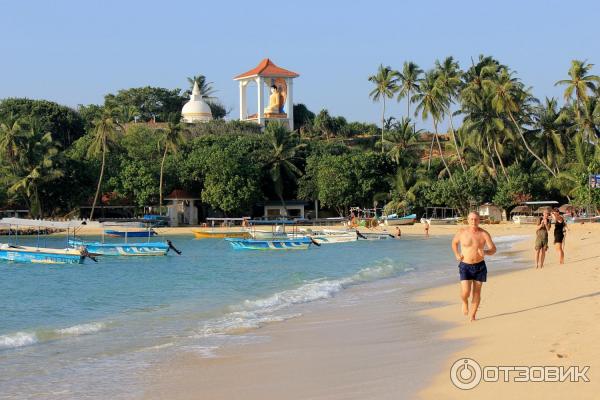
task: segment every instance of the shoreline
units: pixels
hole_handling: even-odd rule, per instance
[[[445,286],[454,278],[454,270],[448,270],[447,280],[427,286],[397,288],[402,278],[398,277],[352,287],[329,299],[301,305],[302,316],[281,322],[271,323],[245,334],[265,340],[247,345],[234,345],[218,349],[217,354],[186,354],[177,354],[150,369],[143,380],[147,390],[142,398],[194,399],[193,393],[204,392],[212,399],[229,398],[321,398],[325,399],[368,398],[398,398],[399,391],[407,398],[411,398],[433,381],[435,375],[431,371],[442,370],[450,357],[466,345],[467,339],[445,339],[446,333],[455,327],[453,321],[439,320],[425,316],[429,309],[446,302],[422,302],[413,300],[422,292]],[[491,225],[504,236],[522,235],[532,228],[509,225]],[[437,226],[431,236],[450,238],[459,226]],[[401,229],[407,237],[423,236],[421,223]],[[522,252],[511,247],[509,259],[516,259]],[[396,304],[406,303],[406,313],[399,314]],[[383,289],[381,293],[369,290],[376,286]],[[233,387],[227,384],[226,379],[235,380]],[[349,299],[354,303],[350,306],[344,304]],[[322,381],[326,376],[329,383]]]

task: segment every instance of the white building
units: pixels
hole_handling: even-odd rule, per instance
[[[205,122],[209,121],[213,119],[212,114],[210,107],[203,99],[197,82],[194,82],[194,85],[190,99],[182,108],[182,118],[183,122],[192,123],[201,122]]]

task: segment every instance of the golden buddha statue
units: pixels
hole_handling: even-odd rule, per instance
[[[265,113],[275,114],[279,114],[281,111],[281,97],[278,91],[278,88],[274,85],[270,88],[271,93],[269,97],[269,104],[264,110]]]

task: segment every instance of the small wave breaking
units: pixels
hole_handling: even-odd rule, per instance
[[[43,329],[30,332],[17,332],[0,336],[0,349],[4,349],[17,348],[32,345],[38,343],[69,337],[74,337],[96,333],[107,328],[109,324],[101,322],[91,322],[93,323],[88,323],[76,325],[65,328],[45,330]]]

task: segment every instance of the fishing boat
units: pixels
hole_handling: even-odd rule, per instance
[[[251,220],[249,223],[251,227],[250,232],[252,238],[245,239],[241,238],[225,238],[234,249],[241,250],[305,250],[309,248],[311,244],[320,245],[310,237],[303,235],[296,230],[296,222],[288,220],[277,220],[273,221],[267,220]],[[271,226],[271,235],[263,239],[253,237],[256,233],[255,226]],[[292,231],[288,233],[284,230],[286,226],[292,226]],[[259,231],[262,232],[269,232],[267,231]]]
[[[342,243],[352,242],[356,241],[358,237],[356,231],[345,231],[326,229],[320,230],[316,230],[309,229],[302,231],[306,236],[311,238],[317,243],[321,244]]]
[[[104,230],[104,234],[108,236],[115,237],[134,238],[146,238],[158,235],[153,229],[139,230],[135,230],[123,231],[108,229],[109,230]]]
[[[220,239],[229,237],[234,238],[249,238],[250,234],[248,230],[240,226],[235,226],[236,221],[244,224],[249,218],[206,218],[207,222],[211,225],[211,227],[191,229],[196,239]]]
[[[172,243],[166,242],[129,243],[110,243],[98,241],[86,241],[78,239],[69,239],[69,246],[76,248],[84,245],[90,253],[105,256],[162,256],[167,254],[173,247]]]
[[[398,218],[397,214],[393,214],[385,217],[384,216],[384,221],[385,225],[389,226],[408,225],[413,225],[415,222],[417,217],[416,214],[412,214],[403,216]]]
[[[519,206],[515,207],[511,212],[511,217],[512,221],[516,224],[538,224],[540,216],[544,210],[549,210],[559,204],[557,201],[527,201],[529,202],[524,202]],[[534,207],[540,207],[534,211]]]
[[[395,238],[395,236],[391,234],[383,232],[382,233],[376,232],[362,232],[356,231],[357,236],[358,240],[384,240],[392,238]]]
[[[427,207],[425,216],[421,218],[420,222],[424,224],[435,225],[456,225],[460,219],[458,211],[456,209],[447,207]]]
[[[64,249],[56,248],[51,248],[40,246],[41,240],[39,232],[41,228],[48,229],[67,230],[67,242],[72,228],[75,232],[75,229],[83,224],[79,221],[68,221],[64,222],[15,218],[2,218],[0,224],[9,226],[9,234],[14,226],[16,232],[12,235],[13,243],[0,243],[0,260],[24,263],[57,264],[82,264],[87,256],[96,262],[94,256],[90,254],[85,246],[78,248],[69,248],[68,245]],[[24,246],[18,244],[18,231],[20,227],[38,227],[37,246]]]
[[[229,242],[234,249],[239,250],[307,250],[314,242],[308,237],[300,237],[293,239],[264,239],[266,240],[257,239],[225,238],[225,240]]]

